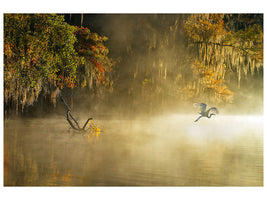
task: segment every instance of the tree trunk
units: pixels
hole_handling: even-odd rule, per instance
[[[19,96],[18,93],[19,95],[18,86],[18,81],[16,81],[16,117],[18,117],[19,103]]]

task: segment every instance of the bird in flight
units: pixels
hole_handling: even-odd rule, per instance
[[[193,122],[197,122],[200,118],[204,117],[211,118],[212,114],[213,115],[219,114],[218,109],[216,107],[212,107],[207,110],[206,111],[207,105],[208,104],[202,103],[194,103],[193,105],[194,107],[198,107],[200,110],[200,114],[199,112],[200,116]]]

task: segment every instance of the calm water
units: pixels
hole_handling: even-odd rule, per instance
[[[263,186],[263,118],[252,116],[217,116],[212,119],[202,119],[198,122],[194,123],[196,116],[174,114],[147,119],[129,120],[98,120],[91,123],[91,133],[80,134],[69,129],[64,117],[15,121],[10,120],[5,121],[4,134],[4,186],[10,186],[119,186]]]

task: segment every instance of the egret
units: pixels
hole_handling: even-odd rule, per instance
[[[202,103],[194,103],[193,106],[195,107],[199,107],[200,109],[200,113],[198,114],[202,115],[198,117],[194,122],[197,122],[200,118],[204,117],[211,118],[212,114],[213,115],[219,114],[218,109],[216,107],[212,107],[207,110],[206,111],[207,105],[208,104]]]

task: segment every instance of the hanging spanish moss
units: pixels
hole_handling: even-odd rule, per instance
[[[248,86],[257,85],[256,76],[262,80],[263,70],[263,14],[184,14],[116,15],[71,15],[70,21],[78,26],[68,25],[62,16],[54,15],[19,15],[5,15],[5,104],[15,106],[17,111],[24,111],[25,107],[32,105],[37,102],[41,93],[50,101],[52,106],[56,105],[57,88],[64,92],[64,88],[73,102],[74,93],[79,93],[78,98],[82,97],[91,102],[92,99],[104,101],[113,101],[114,107],[130,106],[132,109],[141,111],[147,108],[152,111],[162,109],[167,105],[172,105],[176,108],[179,103],[189,103],[203,101],[224,105],[236,103],[242,99]],[[97,26],[101,28],[95,32],[88,28]],[[24,31],[28,33],[24,35],[17,34]],[[80,26],[81,22],[85,27]]]

